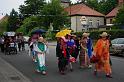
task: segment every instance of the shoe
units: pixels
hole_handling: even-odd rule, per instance
[[[112,78],[112,76],[110,75],[106,75],[107,78]]]
[[[73,69],[70,69],[71,72],[73,72]]]
[[[65,75],[65,72],[64,71],[60,71],[61,76],[62,75]]]
[[[89,65],[88,68],[92,68],[92,65]]]
[[[35,70],[36,73],[40,73],[40,71],[39,70]]]
[[[43,71],[42,74],[45,75],[47,74],[46,71]]]
[[[94,71],[94,75],[96,76],[97,75],[97,71]]]

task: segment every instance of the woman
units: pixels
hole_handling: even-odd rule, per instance
[[[80,64],[80,68],[88,67],[89,65],[88,66],[89,62],[87,52],[88,51],[87,46],[88,38],[89,34],[87,33],[83,33],[83,35],[80,41],[80,46],[81,50],[80,48],[79,60]]]
[[[68,63],[67,49],[66,41],[65,37],[61,37],[60,39],[59,37],[59,40],[57,44],[56,51],[56,55],[58,58],[58,65],[59,71],[63,76],[65,74],[65,70]]]
[[[39,72],[40,72],[44,75],[46,75],[46,71],[45,60],[45,54],[46,50],[44,49],[46,49],[46,45],[45,45],[43,37],[39,37],[38,42],[34,48],[35,51],[37,55],[36,56],[36,61],[37,59],[36,66],[36,71]]]
[[[110,57],[109,50],[109,46],[110,44],[108,39],[107,38],[108,34],[105,32],[103,32],[100,36],[102,37],[98,40],[94,49],[94,52],[95,56],[99,58],[99,60],[95,65],[95,69],[94,74],[96,75],[98,71],[104,71],[106,73],[106,77],[111,78],[112,78],[111,73],[112,73],[109,61]]]

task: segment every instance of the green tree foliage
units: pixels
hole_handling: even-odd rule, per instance
[[[39,13],[43,7],[45,3],[45,0],[27,0],[23,3],[26,3],[24,5],[20,5],[19,9],[21,14],[25,17],[29,17],[30,16],[39,14]]]
[[[86,0],[85,3],[86,5],[96,10],[97,10],[98,6],[98,0]]]
[[[27,33],[31,32],[31,30],[39,26],[40,27],[38,23],[39,21],[38,17],[36,16],[31,16],[29,17],[25,19],[24,19],[23,23],[19,29],[17,29],[17,32],[23,32],[25,34],[29,34]]]
[[[119,25],[124,25],[124,6],[122,6],[119,11],[115,19],[115,23]]]
[[[67,19],[67,14],[68,13],[64,12],[64,9],[61,5],[60,1],[58,0],[51,0],[51,2],[45,5],[42,12],[41,13],[41,18],[43,21],[43,25],[48,29],[50,27],[50,23],[52,23],[53,27],[54,30],[59,29],[61,28],[59,27],[63,27],[66,22],[67,24],[68,17]]]
[[[118,0],[103,0],[101,1],[100,1],[97,8],[99,8],[97,10],[102,13],[104,14],[108,14],[111,10],[117,6]]]
[[[94,9],[104,14],[108,14],[111,10],[117,6],[118,0],[85,0],[85,4]]]
[[[9,15],[8,22],[7,31],[16,31],[16,30],[19,26],[18,11],[17,13],[13,8],[11,12],[10,13],[10,17]]]

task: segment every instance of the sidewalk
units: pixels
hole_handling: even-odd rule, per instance
[[[32,82],[20,72],[8,63],[0,57],[0,82]]]

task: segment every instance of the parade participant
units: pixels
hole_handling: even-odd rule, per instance
[[[30,37],[29,42],[29,48],[30,46],[29,52],[29,56],[31,52],[32,56],[32,60],[35,62],[37,62],[36,59],[36,52],[34,51],[34,47],[35,47],[39,37],[41,37],[37,34],[34,34]]]
[[[89,34],[87,33],[83,33],[80,43],[80,45],[81,47],[79,56],[80,68],[88,67],[88,61],[89,63],[88,59],[87,50],[88,52],[87,46],[88,38]]]
[[[112,78],[111,73],[112,73],[109,60],[110,58],[109,50],[109,46],[110,44],[108,39],[107,38],[108,34],[105,32],[103,32],[100,36],[102,37],[98,40],[94,49],[94,54],[98,59],[99,57],[99,61],[95,63],[95,69],[94,74],[96,75],[98,71],[104,71],[106,73],[106,77],[108,78]]]
[[[75,34],[73,37],[75,44],[75,52],[73,53],[76,53],[72,56],[75,58],[76,61],[79,54],[80,49],[80,45],[79,40],[80,42],[80,37],[77,37]]]
[[[39,72],[40,72],[44,75],[46,75],[46,71],[45,60],[45,50],[46,52],[45,48],[46,50],[46,46],[44,42],[44,38],[43,37],[39,37],[38,42],[35,47],[34,49],[36,53],[36,61],[37,59],[36,66],[36,71]]]
[[[88,57],[87,61],[89,61],[87,63],[89,68],[93,67],[92,66],[90,62],[90,58],[92,57],[93,47],[92,41],[90,37],[89,36],[90,34],[88,32],[87,43],[87,53]]]
[[[0,44],[1,52],[4,52],[4,37],[2,37],[4,36],[0,37]]]
[[[67,44],[66,42],[67,46],[67,50],[68,58],[68,63],[70,67],[70,71],[73,71],[72,62],[69,60],[74,59],[75,61],[75,54],[76,56],[75,49],[76,47],[74,39],[75,37],[75,35],[68,34],[67,37]]]
[[[68,58],[67,54],[68,56],[67,52],[67,48],[66,41],[65,37],[63,37],[59,38],[59,41],[57,43],[56,51],[56,55],[58,58],[58,65],[59,71],[63,76],[65,74],[65,70],[68,63]]]

